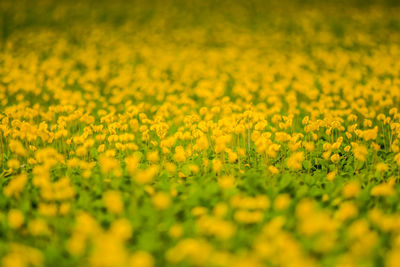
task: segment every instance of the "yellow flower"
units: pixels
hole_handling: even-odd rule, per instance
[[[371,193],[372,196],[390,196],[395,194],[395,189],[393,188],[393,184],[389,183],[383,183],[378,185],[377,185],[372,188]]]
[[[128,240],[132,235],[132,228],[130,223],[127,219],[123,218],[113,221],[109,230],[112,235],[123,241]]]
[[[324,143],[323,146],[324,151],[330,151],[332,149],[332,145],[329,143]]]
[[[86,249],[86,238],[88,238],[84,235],[78,234],[79,233],[75,233],[67,240],[66,247],[67,251],[71,254],[75,256],[78,256],[83,254],[85,249]]]
[[[353,114],[350,114],[347,119],[351,122],[353,122],[357,120],[357,116]]]
[[[201,216],[207,213],[207,209],[205,207],[199,206],[194,207],[191,211],[191,214],[194,216]]]
[[[164,169],[171,174],[177,173],[176,172],[176,165],[171,162],[167,162],[166,164],[165,162]]]
[[[186,157],[184,148],[181,146],[177,146],[175,149],[174,160],[178,162],[182,162],[186,161]]]
[[[280,171],[275,166],[271,165],[268,167],[269,172],[272,174],[279,174]]]
[[[213,165],[213,170],[214,172],[218,173],[220,172],[222,168],[222,164],[221,160],[217,159],[215,159],[212,161]]]
[[[105,149],[105,145],[104,144],[100,144],[102,145],[99,145],[97,150],[99,153],[103,153]]]
[[[119,161],[114,158],[107,156],[103,155],[99,157],[99,163],[100,169],[103,174],[107,174],[116,169],[119,168]]]
[[[332,151],[330,150],[326,151],[322,154],[323,159],[325,159],[325,160],[329,159],[329,158],[331,155]]]
[[[234,217],[235,221],[246,224],[250,224],[259,223],[264,217],[264,213],[260,211],[251,211],[243,210],[239,210],[234,213]]]
[[[138,251],[131,255],[131,256],[129,260],[129,266],[132,267],[153,267],[155,263],[154,264],[154,259],[150,253],[143,251]]]
[[[23,267],[27,266],[27,263],[25,259],[24,255],[16,253],[9,253],[3,257],[1,262],[3,267]]]
[[[152,198],[152,202],[156,209],[163,210],[167,209],[170,206],[171,202],[169,195],[163,192],[157,192]]]
[[[152,163],[155,163],[159,161],[159,155],[158,151],[150,151],[152,152],[148,152],[147,155],[147,160]]]
[[[207,150],[209,146],[209,143],[206,135],[203,135],[201,136],[197,139],[196,144],[194,149],[196,150],[203,151]]]
[[[218,136],[215,141],[215,148],[214,148],[216,153],[220,153],[225,151],[227,143],[229,143],[231,141],[231,137],[226,135],[221,135],[223,136]]]
[[[15,267],[36,266],[43,266],[44,258],[41,252],[37,249],[16,243],[11,243],[8,247],[9,253],[4,256],[0,264],[4,267]]]
[[[363,133],[363,137],[365,141],[374,140],[377,138],[378,128],[376,125],[374,128],[369,130],[365,130]]]
[[[8,223],[11,228],[16,229],[20,228],[23,225],[24,221],[24,217],[23,213],[19,210],[15,209],[11,209],[8,213]]]
[[[77,156],[82,157],[87,155],[88,151],[86,147],[85,146],[81,146],[77,148],[75,152]]]
[[[384,172],[388,171],[388,165],[385,163],[381,162],[376,165],[376,170],[379,172]]]
[[[303,126],[304,125],[308,124],[309,120],[309,116],[305,116],[302,121]]]
[[[119,192],[117,191],[106,191],[103,195],[103,201],[108,211],[115,214],[119,214],[123,212],[124,206],[122,198]]]
[[[228,159],[229,163],[233,163],[237,161],[238,157],[237,153],[232,151],[231,150],[228,154]]]
[[[28,158],[27,163],[31,165],[33,165],[37,163],[35,159],[33,158]]]
[[[7,161],[7,166],[12,169],[15,170],[17,170],[20,166],[20,162],[16,159],[11,159]]]
[[[65,215],[69,213],[71,207],[70,203],[66,202],[62,203],[59,207],[59,214],[61,215]]]
[[[213,214],[217,217],[221,217],[225,216],[228,210],[228,207],[226,203],[222,202],[217,204],[216,204],[213,209]]]
[[[380,145],[374,142],[373,141],[370,145],[373,149],[375,151],[379,151],[381,149]]]
[[[134,180],[139,184],[147,184],[151,182],[154,178],[157,173],[158,173],[158,169],[159,169],[157,165],[153,165],[144,170],[138,171],[133,177]]]
[[[345,203],[341,203],[339,208],[336,214],[337,219],[341,221],[345,221],[352,218],[356,217],[358,213],[357,207],[352,203],[350,202],[343,202]]]
[[[179,242],[176,246],[172,248],[167,251],[166,256],[167,261],[173,265],[177,265],[177,263],[187,260],[190,265],[197,266],[206,266],[210,258],[212,250],[211,245],[205,241],[201,239],[195,239],[187,238],[189,239],[184,239]],[[199,253],[200,250],[203,253]]]
[[[337,163],[338,162],[340,158],[339,154],[335,154],[331,156],[331,160],[333,163]]]
[[[139,158],[137,156],[133,155],[129,156],[125,159],[126,166],[129,173],[129,174],[133,175],[136,171],[139,165]]]
[[[272,158],[276,158],[279,150],[281,147],[280,145],[276,144],[272,144],[266,149],[268,150],[266,152],[268,156]],[[244,150],[242,154],[243,156],[244,154]]]
[[[220,239],[227,239],[231,238],[236,231],[236,227],[235,226],[232,222],[223,220],[219,218],[207,216],[203,216],[198,218],[199,219],[195,222],[199,230],[203,233],[209,235],[213,235]]]
[[[277,196],[274,201],[274,208],[277,210],[283,210],[287,209],[290,204],[291,199],[289,195],[290,194],[281,194]]]
[[[295,171],[297,170],[301,170],[302,168],[302,163],[304,160],[304,152],[300,151],[302,152],[296,152],[294,153],[288,158],[287,163],[288,168]]]
[[[45,220],[41,219],[36,219],[29,221],[28,228],[29,232],[34,236],[48,235],[50,232],[49,228]]]
[[[181,226],[177,224],[176,224],[172,226],[171,226],[168,232],[170,236],[176,239],[177,238],[181,237],[183,233],[183,230]]]
[[[21,173],[21,174],[14,177],[12,179],[7,186],[5,186],[3,191],[6,196],[11,197],[9,196],[13,196],[17,197],[23,190],[24,189],[28,179],[27,175],[25,173]]]
[[[357,160],[361,161],[365,161],[368,153],[368,148],[363,145],[356,144],[353,146],[353,150],[354,156]]]
[[[329,172],[327,175],[327,180],[329,181],[333,181],[335,178],[337,174],[337,173],[336,169],[335,171]]]
[[[357,181],[352,181],[343,186],[342,191],[342,193],[343,197],[347,198],[351,198],[356,197],[360,194],[361,188],[360,183]]]
[[[14,153],[20,156],[25,157],[29,154],[28,153],[24,146],[23,147],[22,143],[17,140],[10,140],[9,145],[10,150]]]
[[[128,253],[122,240],[121,240],[116,236],[112,233],[101,233],[94,237],[92,249],[90,254],[89,259],[90,266],[94,267],[113,266],[126,266],[128,259]]]
[[[54,203],[48,203],[40,202],[38,208],[38,212],[43,215],[46,216],[52,217],[57,215],[58,210],[57,209],[57,205]]]
[[[313,152],[315,148],[315,144],[312,142],[303,142],[303,145],[306,150],[310,152]]]
[[[220,188],[224,190],[227,189],[233,188],[235,184],[235,178],[232,176],[223,176],[218,179],[218,184],[220,187]]]

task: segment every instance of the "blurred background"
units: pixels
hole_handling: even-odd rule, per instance
[[[374,35],[377,40],[384,40],[392,37],[387,34],[400,33],[400,1],[394,0],[351,0],[347,1],[285,0],[276,1],[268,0],[233,0],[229,1],[215,0],[193,0],[189,1],[179,0],[136,0],[132,1],[122,0],[87,0],[79,1],[57,0],[2,0],[0,4],[0,36],[3,47],[8,39],[18,34],[40,30],[57,31],[67,35],[71,38],[84,38],[86,30],[74,31],[74,29],[84,26],[88,31],[92,28],[108,27],[112,30],[117,30],[122,27],[141,32],[145,30],[149,34],[163,35],[163,38],[173,39],[177,31],[202,30],[205,39],[199,40],[196,34],[197,40],[191,39],[189,33],[187,41],[205,42],[209,45],[222,45],[233,38],[226,38],[226,33],[248,31],[263,35],[279,32],[288,36],[286,40],[290,41],[289,36],[295,34],[310,42],[312,33],[328,30],[333,33],[335,37],[344,38],[348,35],[361,30]]]

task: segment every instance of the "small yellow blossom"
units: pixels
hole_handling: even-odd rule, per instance
[[[20,210],[14,209],[10,210],[8,213],[7,219],[8,217],[8,223],[11,228],[16,229],[20,228],[23,224],[25,219],[23,214]]]
[[[122,198],[119,192],[117,191],[106,191],[103,195],[103,201],[108,211],[115,214],[119,214],[123,212],[124,206]]]

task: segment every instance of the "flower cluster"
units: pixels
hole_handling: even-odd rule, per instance
[[[205,1],[188,1],[183,8],[174,1],[139,1],[133,7],[125,1],[100,1],[95,7],[88,1],[77,3],[39,0],[43,4],[33,8],[27,1],[16,0],[17,5],[0,2],[0,20],[8,22],[0,28],[0,266],[6,266],[86,266],[100,267],[205,266],[398,266],[400,257],[400,74],[400,39],[398,10],[391,11],[384,5],[343,10],[331,3],[314,3],[321,9],[311,9],[291,2],[296,11],[281,12],[288,0],[266,7],[262,1],[253,1],[257,8],[233,1],[229,8]],[[36,13],[47,11],[49,15],[41,18]],[[214,13],[209,5],[221,11]]]

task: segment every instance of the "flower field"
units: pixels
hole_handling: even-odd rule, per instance
[[[395,1],[249,1],[106,1],[4,0],[0,5],[0,267],[48,266],[137,267],[170,266],[204,266],[249,267],[266,266],[299,267],[347,267],[400,266],[400,8]]]

